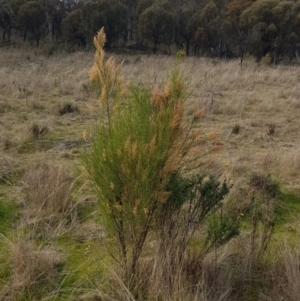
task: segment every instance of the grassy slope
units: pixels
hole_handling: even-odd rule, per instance
[[[293,240],[299,233],[298,220],[300,209],[299,199],[295,195],[300,195],[300,148],[298,131],[300,124],[300,76],[297,67],[256,65],[252,60],[246,61],[241,70],[238,61],[221,62],[200,58],[186,58],[182,64],[192,94],[186,104],[186,114],[193,114],[198,108],[205,108],[206,112],[201,127],[202,134],[219,133],[213,145],[223,147],[220,153],[202,157],[206,150],[200,144],[197,150],[198,162],[187,162],[186,169],[200,171],[205,169],[216,174],[221,179],[229,179],[234,185],[231,191],[231,198],[241,200],[240,195],[247,185],[250,175],[254,172],[270,175],[275,180],[279,182],[286,194],[284,199],[288,205],[285,214],[285,221],[280,227],[280,237],[284,237],[288,233],[292,233]],[[67,55],[61,54],[47,58],[43,56],[30,54],[17,50],[8,51],[2,48],[0,54],[0,200],[0,231],[8,231],[8,226],[17,227],[14,214],[21,210],[9,203],[22,204],[22,195],[19,188],[20,175],[36,161],[46,161],[55,166],[66,166],[73,176],[78,159],[78,149],[83,142],[83,133],[91,129],[97,117],[97,99],[89,83],[88,72],[93,62],[93,54],[80,52]],[[101,239],[93,237],[76,238],[76,234],[63,236],[55,245],[63,250],[63,256],[68,258],[65,270],[79,271],[80,276],[85,275],[92,278],[105,255],[105,250],[101,247],[99,253],[89,246],[101,245]],[[161,56],[116,56],[117,60],[124,60],[124,73],[132,80],[141,84],[151,82],[158,85],[174,62],[172,58]],[[61,116],[58,111],[66,102],[78,107],[79,111]],[[94,219],[93,215],[95,208],[93,204],[84,214],[85,218],[75,231],[85,227],[88,219]],[[40,128],[47,128],[47,132],[39,134],[39,139],[34,138],[32,129],[34,124]],[[65,282],[77,282],[76,273],[72,273],[72,277],[66,277]],[[87,232],[98,231],[94,223],[88,225]],[[236,125],[240,128],[238,133],[231,132]],[[13,240],[17,234],[7,234]],[[248,196],[244,194],[242,198],[246,200]],[[90,109],[95,106],[96,112]],[[229,168],[224,166],[229,162]]]

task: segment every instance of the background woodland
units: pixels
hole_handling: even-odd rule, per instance
[[[120,49],[124,51],[134,50],[168,54],[180,49],[184,49],[187,55],[192,55],[225,58],[240,58],[242,64],[245,54],[253,55],[258,62],[264,57],[268,62],[276,63],[282,61],[286,63],[298,58],[298,53],[300,37],[299,27],[300,23],[300,1],[258,0],[167,0],[163,1],[147,0],[94,0],[90,1],[80,0],[54,0],[48,1],[0,0],[0,26],[3,43],[20,41],[21,37],[24,42],[28,41],[32,44],[65,44],[65,48],[70,51],[79,48],[88,49],[92,47],[92,40],[99,28],[104,27],[107,37],[106,48],[113,50]]]

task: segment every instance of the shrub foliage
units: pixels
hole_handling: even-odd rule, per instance
[[[129,85],[121,75],[121,64],[117,66],[112,58],[105,62],[103,47],[105,43],[105,35],[102,28],[94,40],[96,49],[95,62],[90,74],[91,80],[99,86],[99,103],[101,111],[100,118],[93,135],[91,148],[82,154],[82,159],[85,170],[97,192],[102,223],[106,231],[106,236],[112,240],[111,246],[117,246],[117,250],[111,249],[111,253],[124,269],[125,279],[131,280],[136,272],[137,263],[141,255],[146,241],[150,233],[158,233],[155,239],[164,239],[166,234],[164,230],[172,224],[168,223],[182,215],[185,222],[177,224],[185,227],[171,227],[179,233],[183,235],[182,228],[187,234],[192,225],[198,225],[202,224],[206,216],[218,209],[223,198],[228,191],[226,185],[221,185],[211,178],[197,177],[190,179],[181,177],[181,170],[185,157],[196,146],[198,135],[195,135],[195,126],[198,121],[202,111],[196,112],[192,118],[186,120],[183,110],[186,94],[178,60],[164,87],[153,89]],[[184,249],[188,248],[188,238],[183,245]]]

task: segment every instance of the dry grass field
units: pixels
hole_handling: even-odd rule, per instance
[[[216,144],[222,146],[223,151],[206,160],[211,171],[218,174],[223,173],[226,161],[230,164],[227,172],[232,180],[237,184],[244,182],[252,171],[271,175],[290,191],[300,191],[300,147],[299,143],[300,85],[300,76],[298,67],[288,66],[272,66],[258,65],[249,59],[241,70],[238,61],[219,61],[193,57],[185,59],[182,65],[190,93],[186,106],[186,114],[193,114],[199,107],[206,110],[200,130],[204,136],[214,132],[218,133]],[[1,88],[0,101],[1,126],[0,131],[0,149],[4,156],[17,160],[36,158],[40,156],[44,159],[52,159],[64,164],[72,159],[76,159],[76,145],[81,143],[83,132],[88,132],[97,118],[97,109],[96,96],[89,82],[88,73],[93,63],[93,54],[80,52],[68,55],[62,54],[47,58],[17,50],[7,51],[1,48],[0,67]],[[124,60],[124,72],[129,79],[137,83],[160,85],[167,72],[172,68],[174,61],[172,57],[158,56],[124,56],[116,55],[118,61]],[[29,146],[36,143],[41,150],[33,153]],[[203,161],[202,155],[205,151],[199,148],[199,162]],[[67,112],[61,110],[65,105]],[[91,107],[95,107],[94,113]]]
[[[57,275],[56,267],[61,264],[63,255],[74,258],[66,267],[79,274],[84,271],[89,275],[96,275],[96,262],[106,261],[99,243],[102,238],[101,228],[97,223],[95,200],[84,184],[78,184],[79,150],[89,145],[89,134],[99,117],[97,96],[90,83],[88,73],[93,63],[93,52],[78,52],[70,54],[58,54],[48,57],[24,50],[0,48],[0,201],[6,205],[0,211],[0,232],[4,233],[1,246],[3,253],[8,252],[13,266],[13,275],[8,272],[11,268],[3,265],[0,274],[0,300],[60,300],[56,285],[48,297],[39,289],[44,298],[31,292],[32,284],[41,280],[53,283],[60,277],[61,288],[79,280],[73,275]],[[300,233],[299,223],[300,207],[298,203],[300,192],[300,74],[298,66],[270,66],[255,63],[250,57],[241,68],[237,60],[223,61],[192,57],[186,57],[181,64],[190,93],[185,109],[186,115],[193,115],[198,109],[205,108],[205,113],[200,124],[203,137],[216,137],[211,143],[211,148],[218,148],[219,152],[208,152],[206,144],[200,144],[196,154],[197,161],[186,162],[185,171],[189,173],[198,172],[210,172],[222,180],[226,179],[232,186],[228,200],[239,214],[243,204],[249,201],[251,194],[250,177],[254,174],[266,176],[279,183],[280,189],[288,196],[293,196],[284,205],[288,210],[288,219],[282,223],[274,239],[275,244],[283,239],[290,240],[292,245],[297,245]],[[127,78],[137,84],[159,86],[174,63],[174,58],[165,56],[131,55],[114,55],[118,62],[124,60],[123,71]],[[294,279],[287,278],[287,286],[292,297],[283,300],[295,300],[298,293],[293,281],[300,280],[299,271],[293,270],[294,254],[286,253],[286,265]],[[34,237],[38,241],[49,241],[49,246],[34,245],[28,237]],[[89,298],[87,293],[81,291],[82,300],[105,300]],[[265,294],[258,300],[275,300]],[[36,266],[48,271],[45,276]],[[68,255],[59,250],[68,248]],[[229,300],[206,298],[200,300]],[[25,260],[29,264],[20,269]],[[70,194],[74,201],[70,203]],[[76,295],[75,289],[70,295]],[[123,298],[115,296],[117,301]],[[70,228],[74,235],[69,235]],[[2,279],[9,279],[6,284]]]

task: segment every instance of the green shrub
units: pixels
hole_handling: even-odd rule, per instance
[[[157,229],[162,243],[168,242],[173,235],[172,250],[176,249],[176,244],[179,244],[184,254],[187,250],[190,243],[193,239],[198,239],[202,240],[198,256],[200,257],[214,249],[223,245],[239,233],[239,225],[237,217],[230,216],[223,207],[223,201],[229,190],[226,182],[220,183],[213,176],[203,175],[196,175],[190,178],[185,178],[176,173],[170,179],[168,187],[171,193],[167,201],[164,205],[159,215],[161,222]],[[206,229],[204,236],[198,235],[203,227]],[[167,248],[169,253],[171,248]]]
[[[112,255],[122,265],[125,279],[130,282],[134,279],[138,262],[150,232],[156,234],[162,247],[167,241],[167,234],[171,231],[173,236],[182,239],[181,248],[183,253],[187,248],[191,235],[202,225],[206,217],[218,209],[228,190],[226,185],[221,185],[210,177],[183,178],[180,174],[184,158],[197,143],[198,135],[195,135],[194,127],[203,111],[196,112],[189,120],[184,117],[183,108],[185,97],[184,81],[180,72],[178,61],[163,88],[154,90],[126,84],[120,75],[121,65],[116,65],[113,59],[104,62],[104,51],[105,35],[102,29],[94,39],[96,50],[94,65],[90,73],[90,78],[100,90],[99,103],[101,111],[101,119],[96,126],[90,148],[82,153],[82,160],[86,174],[94,186],[97,193],[102,226],[115,249],[110,250]],[[173,227],[175,220],[179,220],[184,217],[183,222]],[[222,233],[221,237],[224,241],[227,234]],[[190,233],[190,225],[195,226]]]

